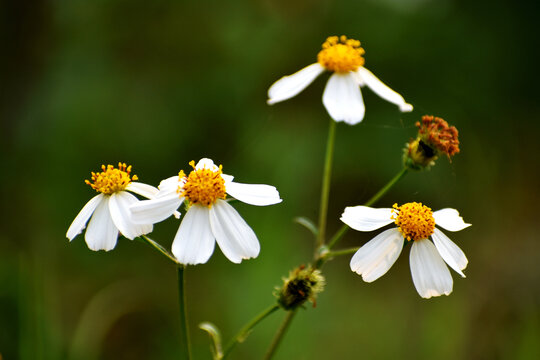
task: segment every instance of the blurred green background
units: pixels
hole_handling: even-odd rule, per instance
[[[146,245],[121,238],[113,252],[91,252],[80,235],[70,244],[64,235],[73,218],[95,192],[83,182],[104,163],[128,162],[143,182],[155,185],[202,157],[211,157],[240,182],[273,184],[278,188],[285,202],[273,207],[235,206],[259,236],[262,248],[259,258],[236,265],[228,262],[217,248],[209,263],[187,269],[189,315],[195,359],[210,359],[209,340],[196,324],[208,320],[214,322],[228,340],[244,323],[273,302],[272,291],[292,267],[309,261],[314,246],[309,233],[291,220],[300,214],[316,219],[328,118],[320,100],[327,74],[294,99],[268,107],[265,92],[274,81],[313,62],[326,36],[344,34],[361,41],[366,51],[366,67],[411,102],[416,110],[405,115],[366,89],[363,93],[367,109],[364,121],[355,127],[338,124],[328,232],[337,231],[342,208],[363,203],[400,169],[401,148],[415,133],[414,123],[425,113],[443,117],[460,130],[461,152],[451,163],[442,158],[431,171],[409,175],[376,205],[382,207],[419,200],[434,208],[455,207],[473,227],[449,235],[466,253],[469,259],[465,280],[454,273],[454,293],[427,301],[418,296],[411,281],[407,248],[390,272],[370,285],[348,269],[349,256],[337,259],[324,266],[328,284],[315,309],[300,310],[275,359],[540,359],[540,247],[536,215],[538,198],[538,67],[536,2],[424,0],[212,1],[38,0],[31,2],[9,0],[0,4],[1,68],[1,151],[2,231],[0,235],[0,354],[6,359],[178,359],[178,317],[175,269]],[[233,354],[232,359],[261,359],[285,313],[277,312],[264,322]],[[179,223],[173,218],[157,225],[152,237],[169,247]],[[350,231],[340,246],[360,246],[376,234]]]

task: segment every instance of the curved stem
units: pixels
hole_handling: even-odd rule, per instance
[[[141,238],[147,243],[163,255],[176,264],[179,264],[176,258],[165,249],[165,248],[155,241],[151,239],[145,235],[141,235]]]
[[[376,202],[383,196],[400,180],[407,174],[408,170],[407,168],[403,168],[400,172],[395,175],[389,182],[374,195],[363,205],[366,206],[371,206]],[[344,224],[332,238],[328,245],[328,249],[331,249],[344,235],[349,229],[348,225]]]
[[[317,240],[317,248],[321,247],[324,244],[327,218],[328,204],[330,185],[332,163],[335,138],[336,122],[332,119],[330,119],[330,123],[328,136],[326,150],[325,160],[323,174],[321,196],[319,215],[319,230]]]
[[[235,346],[236,344],[244,341],[250,333],[253,327],[254,327],[265,318],[279,309],[279,305],[275,304],[265,310],[254,318],[241,329],[238,333],[229,343],[225,349],[223,355],[222,359],[226,358]]]
[[[269,360],[272,358],[276,351],[291,322],[297,312],[298,308],[288,311],[287,315],[284,320],[277,332],[273,340],[271,345],[267,351],[265,355],[264,360]]]
[[[177,267],[178,277],[179,300],[180,320],[180,336],[181,358],[183,360],[191,360],[191,352],[189,338],[188,325],[186,307],[185,279],[185,266],[181,264]]]

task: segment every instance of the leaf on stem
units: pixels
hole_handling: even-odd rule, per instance
[[[303,226],[307,229],[316,237],[318,236],[318,231],[317,227],[314,223],[313,221],[306,217],[297,217],[293,219],[293,221]]]
[[[223,352],[222,348],[221,335],[219,329],[213,324],[209,322],[204,322],[199,324],[200,329],[207,332],[213,342],[213,346],[211,346],[211,350],[213,355],[213,360],[221,360],[223,357]]]

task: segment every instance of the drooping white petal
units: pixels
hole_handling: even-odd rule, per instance
[[[95,196],[89,201],[85,205],[80,211],[70,226],[67,231],[66,236],[70,241],[83,231],[85,227],[88,220],[91,216],[100,203],[104,200],[104,195],[100,193],[100,194]]]
[[[462,230],[471,225],[472,224],[465,223],[463,219],[459,214],[459,212],[455,209],[450,208],[446,208],[433,212],[433,215],[436,225],[440,226],[445,229],[449,231],[458,231]]]
[[[270,105],[286,100],[293,97],[302,91],[316,79],[325,69],[317,62],[306,67],[291,75],[282,77],[271,86],[268,91],[268,98],[267,103]]]
[[[359,86],[354,76],[350,73],[342,74],[338,73],[334,73],[329,79],[324,90],[323,97],[323,103],[329,114],[337,122],[343,121],[351,125],[361,122],[364,118],[365,108]]]
[[[192,205],[183,218],[172,245],[172,252],[180,263],[193,265],[197,264],[206,263],[214,251],[215,241],[214,237],[212,233],[209,221],[209,208],[198,205]]]
[[[371,72],[364,67],[360,67],[357,71],[358,77],[374,92],[379,96],[387,101],[399,106],[401,112],[409,112],[413,110],[413,106],[407,103],[402,96],[390,88],[386,85],[380,80]]]
[[[414,241],[412,246],[410,256],[410,265],[413,282],[420,296],[424,298],[430,298],[433,296],[448,295],[452,292],[453,282],[451,275],[446,265],[432,242],[427,239]]]
[[[239,263],[244,259],[254,258],[258,256],[260,249],[260,244],[254,232],[233,207],[224,200],[218,200],[210,210],[210,223],[213,233],[220,248],[226,257],[231,261],[235,263]]]
[[[214,171],[216,171],[218,170],[218,166],[216,166],[212,160],[208,158],[203,158],[197,163],[195,168],[196,170],[207,169]]]
[[[183,201],[176,193],[170,195],[157,198],[156,199],[139,201],[133,205],[130,206],[131,220],[137,224],[154,224],[162,221],[174,214]]]
[[[126,188],[126,190],[128,190],[135,193],[150,199],[155,197],[159,191],[158,189],[150,185],[138,182],[130,182]]]
[[[350,262],[350,266],[352,271],[362,275],[363,280],[367,282],[373,282],[387,272],[395,262],[401,253],[404,243],[404,239],[397,229],[393,228],[385,231],[378,235],[363,246],[355,253]]]
[[[468,263],[468,261],[463,251],[453,242],[443,232],[436,228],[435,228],[432,237],[434,243],[439,253],[443,259],[446,263],[463,277],[466,277],[461,270],[465,269]]]
[[[151,232],[153,228],[153,224],[136,224],[131,220],[130,211],[130,206],[139,202],[139,201],[136,197],[125,191],[121,191],[111,195],[109,201],[109,209],[113,222],[122,234],[122,235],[131,240],[143,234],[146,234]]]
[[[395,221],[391,217],[392,213],[392,209],[388,208],[373,208],[365,206],[355,206],[353,207],[346,207],[340,219],[346,224],[352,228],[359,231],[374,231]]]
[[[226,192],[238,200],[253,205],[262,206],[276,204],[282,202],[279,193],[275,187],[273,186],[261,184],[247,184],[231,182],[226,185]]]
[[[89,248],[94,251],[103,250],[108,251],[113,249],[116,245],[118,234],[118,230],[111,217],[109,209],[109,205],[110,197],[105,197],[99,203],[98,207],[95,210],[86,230],[85,236],[85,240]]]

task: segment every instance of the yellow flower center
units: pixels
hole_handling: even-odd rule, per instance
[[[179,177],[181,180],[185,178],[185,184],[179,186],[177,191],[181,197],[184,197],[189,200],[190,204],[199,204],[210,208],[218,199],[225,199],[226,195],[225,182],[222,176],[222,168],[221,164],[217,170],[209,169],[195,169],[195,162],[191,160],[190,165],[194,168],[187,177],[183,171],[179,172]]]
[[[91,180],[85,180],[86,184],[90,185],[93,189],[106,195],[110,195],[117,192],[125,190],[129,183],[138,180],[137,175],[130,176],[132,165],[128,166],[124,163],[118,163],[118,170],[112,165],[102,165],[102,172],[98,173],[92,172]]]
[[[320,51],[317,57],[318,63],[330,71],[341,73],[345,73],[351,71],[355,71],[360,67],[364,65],[365,60],[362,56],[365,52],[363,48],[360,45],[360,41],[352,39],[348,39],[344,34],[340,37],[334,36],[328,37],[322,46],[323,50]]]
[[[411,202],[398,207],[396,203],[393,206],[392,213],[393,211],[392,219],[394,219],[399,231],[408,241],[413,240],[419,240],[426,239],[433,234],[435,226],[435,221],[433,217],[433,213],[431,209],[421,203]]]

